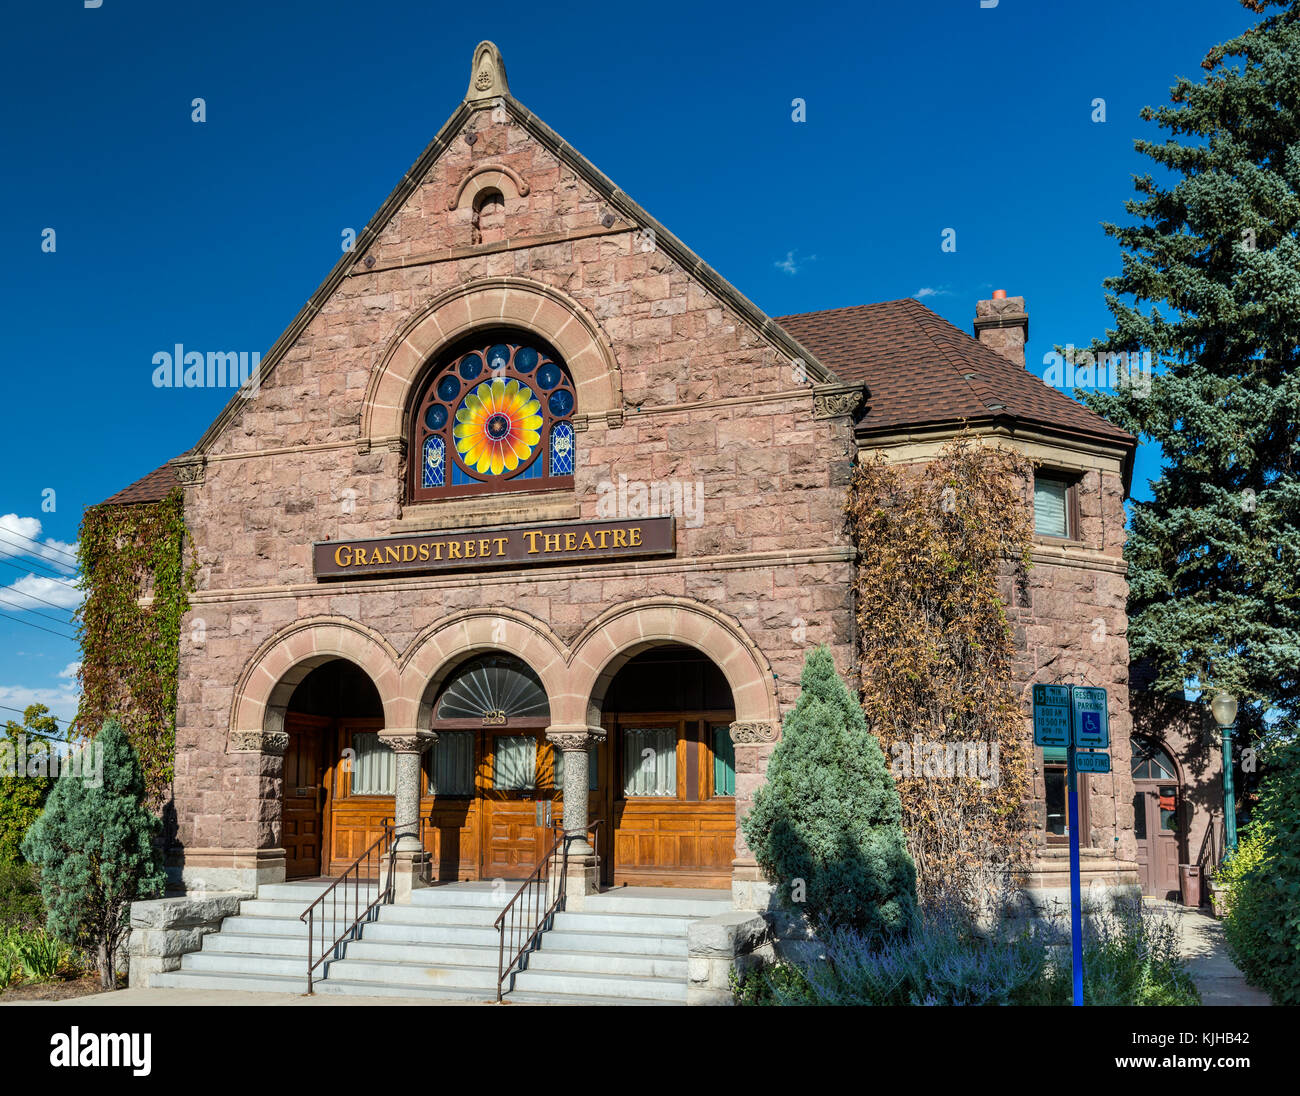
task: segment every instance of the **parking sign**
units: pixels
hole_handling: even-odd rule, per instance
[[[1074,686],[1071,691],[1071,701],[1074,713],[1075,745],[1080,748],[1091,749],[1109,749],[1108,699],[1105,688]]]

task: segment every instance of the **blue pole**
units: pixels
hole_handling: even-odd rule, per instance
[[[1067,747],[1067,789],[1069,808],[1071,921],[1073,993],[1073,1006],[1083,1006],[1083,960],[1082,949],[1079,814],[1075,757],[1075,746],[1076,734],[1073,699],[1073,685],[1069,695],[1069,741]]]

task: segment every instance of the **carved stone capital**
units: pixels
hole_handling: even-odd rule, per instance
[[[732,743],[738,745],[759,744],[775,742],[779,738],[780,724],[775,721],[752,721],[748,722],[733,722],[729,727]]]
[[[604,741],[606,736],[605,728],[586,726],[556,726],[547,728],[546,737],[553,747],[565,752],[586,751]]]
[[[432,745],[436,740],[437,736],[434,732],[425,730],[393,731],[389,732],[381,730],[378,735],[380,742],[392,749],[398,754],[407,753],[421,753]]]
[[[606,426],[611,429],[617,429],[622,427],[623,423],[623,410],[620,408],[606,412]]]
[[[239,731],[231,733],[229,752],[238,752],[257,753],[273,756],[282,756],[286,753],[289,740],[289,733],[281,731]]]
[[[844,416],[856,417],[866,400],[866,387],[862,384],[831,384],[814,387],[814,418],[823,419]]]
[[[390,438],[387,446],[390,452],[396,453],[405,458],[407,447],[406,438]]]
[[[175,458],[169,462],[178,478],[184,486],[189,487],[201,485],[204,480],[206,456],[200,455],[187,455]]]
[[[365,438],[358,440],[356,447],[358,455],[368,455],[371,450],[371,444],[369,438]]]

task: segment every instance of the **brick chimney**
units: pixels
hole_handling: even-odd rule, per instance
[[[992,300],[978,300],[974,328],[975,337],[982,343],[1020,367],[1025,367],[1025,347],[1029,332],[1028,319],[1023,296],[1007,297],[1005,290],[995,290]]]

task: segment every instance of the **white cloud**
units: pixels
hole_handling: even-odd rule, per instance
[[[935,296],[944,296],[951,295],[951,291],[945,288],[922,287],[915,292],[912,296],[916,299],[921,300]]]
[[[797,274],[802,267],[802,265],[816,260],[817,256],[813,255],[796,260],[796,251],[788,251],[785,258],[774,263],[775,267],[792,276]]]
[[[65,725],[75,717],[80,697],[79,691],[66,685],[55,688],[34,688],[23,686],[10,686],[0,685],[0,706],[0,722],[11,720],[21,724],[22,718],[20,712],[33,704],[43,704]]]
[[[58,674],[59,679],[75,680],[82,664],[79,660],[67,664],[64,670]]]
[[[49,577],[30,574],[7,586],[0,589],[0,609],[11,611],[40,610],[55,608],[71,609],[80,606],[84,593],[65,581]]]
[[[31,558],[41,560],[61,571],[70,574],[76,570],[76,543],[70,543],[51,538],[40,541],[42,525],[39,519],[32,517],[21,517],[14,513],[0,515],[0,559],[11,558]]]

